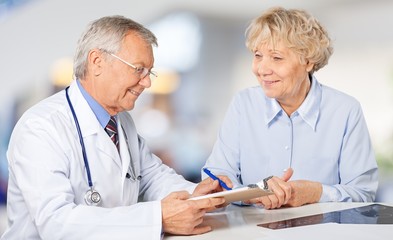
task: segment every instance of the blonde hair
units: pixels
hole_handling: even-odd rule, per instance
[[[246,45],[249,50],[254,51],[262,44],[269,44],[274,47],[279,42],[280,42],[298,54],[301,62],[308,61],[315,64],[311,72],[312,73],[324,67],[328,62],[328,60],[333,52],[330,39],[327,32],[314,17],[303,10],[292,9],[288,10],[281,7],[275,7],[270,9],[260,16],[252,20],[246,31]]]

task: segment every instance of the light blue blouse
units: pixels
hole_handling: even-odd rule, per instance
[[[261,87],[252,87],[238,93],[234,98],[228,110],[212,152],[205,165],[212,173],[226,175],[231,178],[235,186],[259,182],[264,178],[271,175],[282,176],[283,170],[292,167],[294,171],[291,181],[301,179],[321,182],[323,186],[323,191],[320,202],[337,201],[373,201],[378,187],[378,170],[367,127],[359,102],[350,96],[321,84],[313,77],[310,91],[298,110],[288,117],[276,100],[266,97]],[[202,171],[202,178],[206,177]]]

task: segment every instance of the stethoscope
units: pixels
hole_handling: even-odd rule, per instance
[[[74,109],[69,97],[68,93],[69,85],[65,90],[66,94],[66,98],[69,106],[71,110],[74,120],[78,134],[81,146],[83,159],[84,161],[89,189],[86,193],[84,199],[86,203],[86,204],[95,206],[99,205],[101,201],[101,197],[100,193],[95,190],[94,189],[93,184],[91,179],[91,175],[88,161],[86,153],[85,146],[82,135],[79,123]],[[135,169],[133,165],[133,161],[131,160],[131,164],[130,164],[132,175],[133,173],[132,180],[141,180],[141,176],[136,177]],[[128,146],[128,139],[123,127],[122,127],[125,137]],[[131,178],[131,175],[127,172],[126,178]],[[129,150],[127,146],[127,148],[128,152]],[[130,159],[131,159],[131,155],[130,154]]]

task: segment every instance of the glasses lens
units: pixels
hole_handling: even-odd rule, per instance
[[[154,80],[157,76],[158,75],[154,72],[149,70],[150,69],[144,68],[143,69],[143,70],[141,74],[140,73],[140,78],[143,79],[149,75],[150,80]]]
[[[140,75],[141,79],[145,78],[149,73],[149,70],[147,68],[143,68],[143,69]]]

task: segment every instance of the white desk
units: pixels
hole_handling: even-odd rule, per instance
[[[201,235],[187,236],[165,236],[164,240],[199,239],[221,239],[230,240],[234,239],[241,240],[258,239],[275,240],[292,239],[290,240],[303,239],[316,239],[320,240],[327,239],[354,239],[359,240],[363,239],[382,240],[390,239],[393,235],[393,225],[377,224],[339,224],[333,223],[319,224],[281,229],[274,230],[257,226],[257,224],[272,222],[312,215],[368,205],[372,203],[318,203],[295,208],[285,208],[273,210],[266,210],[254,207],[241,207],[230,205],[224,211],[212,213],[208,213],[203,224],[207,224],[213,227],[213,231]],[[386,205],[393,206],[393,204],[383,204]]]

